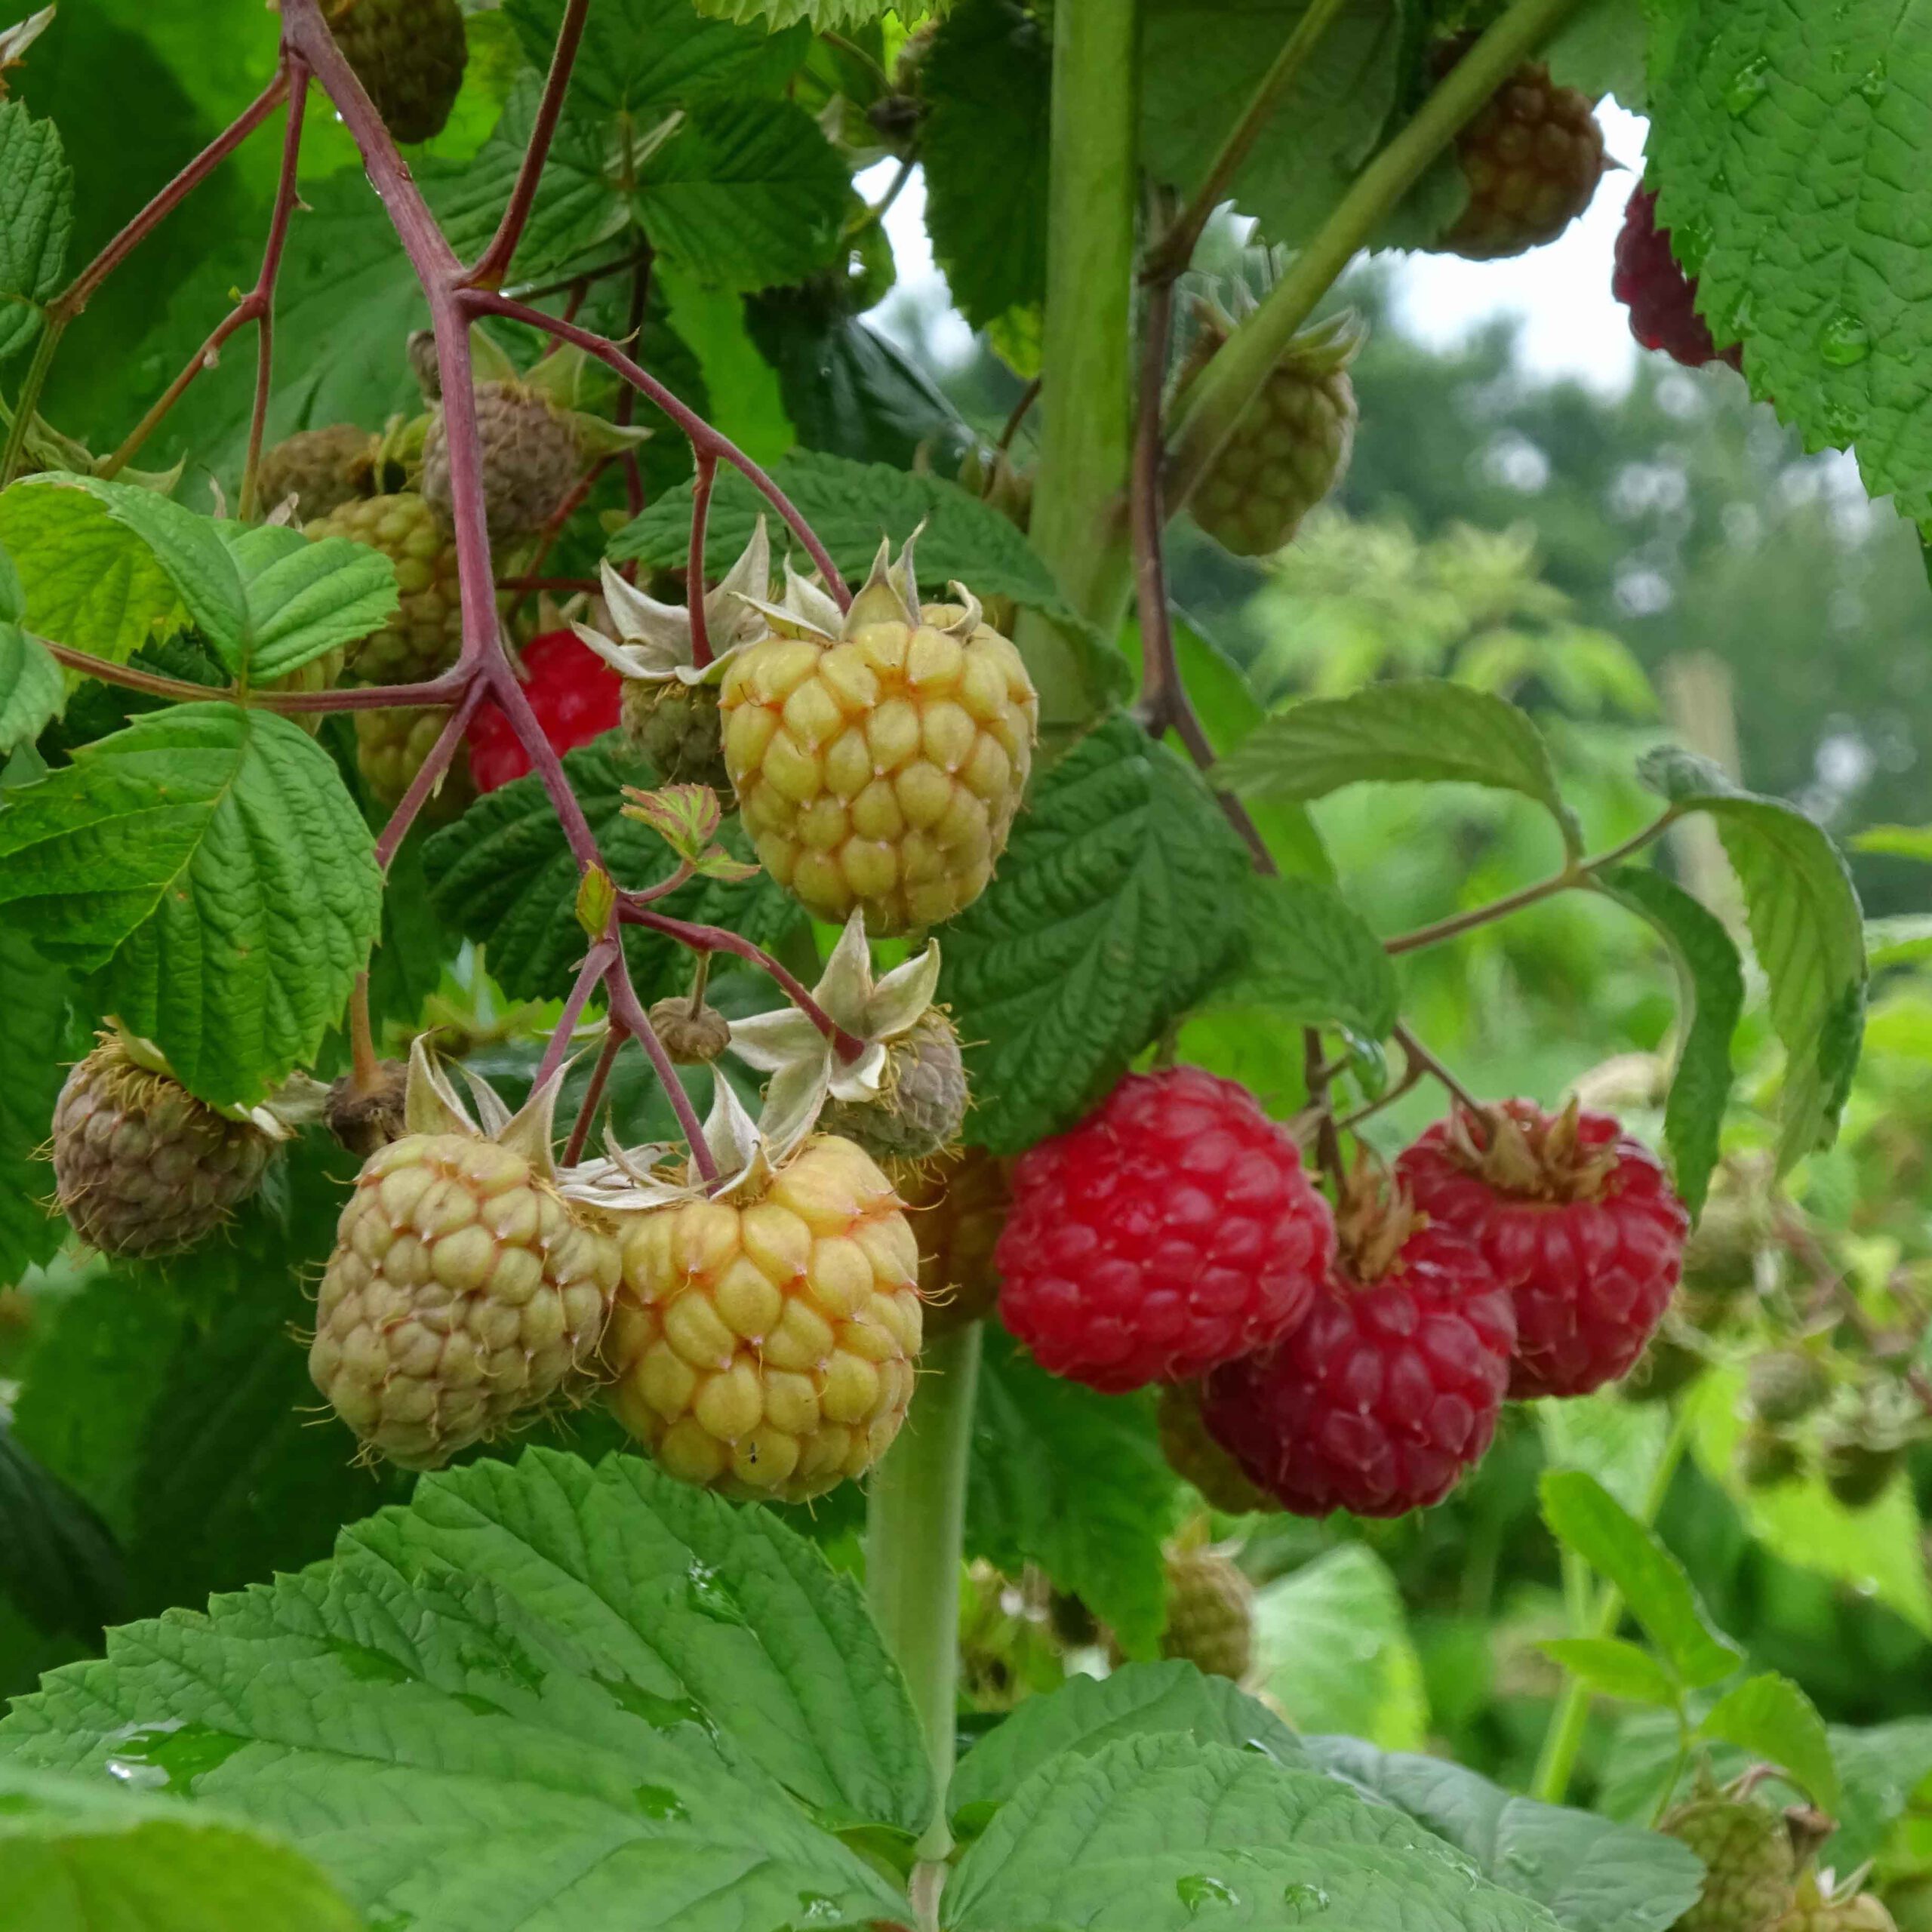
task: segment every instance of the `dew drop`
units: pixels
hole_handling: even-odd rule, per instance
[[[687,1599],[693,1609],[716,1622],[744,1626],[747,1620],[742,1607],[713,1567],[694,1561],[687,1574]]]
[[[598,1675],[595,1680],[620,1707],[660,1730],[668,1730],[685,1725],[694,1726],[715,1737],[715,1727],[703,1708],[691,1699],[669,1697],[651,1692],[626,1679]]]
[[[1700,212],[1671,230],[1673,249],[1687,274],[1694,277],[1701,272],[1713,240],[1713,230],[1709,217]]]
[[[106,1740],[115,1747],[105,1763],[109,1774],[123,1783],[138,1788],[164,1789],[178,1795],[192,1794],[197,1779],[217,1769],[248,1742],[246,1739],[198,1724],[174,1720],[151,1727],[130,1726]]]
[[[797,1895],[802,1915],[799,1921],[802,1924],[826,1924],[840,1921],[844,1915],[837,1901],[828,1895],[814,1892],[802,1892]]]
[[[669,1822],[688,1821],[689,1813],[675,1792],[666,1786],[647,1783],[636,1787],[634,1795],[638,1807],[645,1815],[655,1820]]]
[[[1760,54],[1739,68],[1723,92],[1723,104],[1734,117],[1745,115],[1768,89],[1770,82],[1769,57]]]
[[[1293,1881],[1284,1887],[1281,1899],[1284,1904],[1296,1914],[1318,1912],[1327,1909],[1330,1903],[1329,1895],[1320,1886],[1302,1881]]]
[[[1176,1895],[1192,1915],[1214,1905],[1234,1906],[1240,1903],[1236,1893],[1220,1880],[1204,1874],[1190,1874],[1176,1880]]]
[[[1856,91],[1869,103],[1875,106],[1884,99],[1889,89],[1889,82],[1885,61],[1881,57],[1856,83]]]
[[[1870,331],[1863,321],[1847,310],[1841,309],[1830,318],[1819,334],[1817,346],[1820,355],[1826,364],[1835,368],[1849,368],[1864,360],[1871,349]]]
[[[351,1676],[361,1681],[400,1683],[410,1681],[409,1672],[399,1661],[386,1654],[365,1645],[343,1640],[331,1642],[330,1651]]]

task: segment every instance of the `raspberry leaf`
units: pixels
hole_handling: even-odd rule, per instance
[[[1261,239],[1270,244],[1298,244],[1317,227],[1380,140],[1402,82],[1403,11],[1391,0],[1348,0],[1273,108],[1230,186],[1237,208],[1259,220]],[[1306,9],[1301,0],[1264,0],[1259,5],[1232,0],[1154,0],[1143,25],[1141,63],[1143,135],[1148,162],[1161,178],[1189,196],[1203,183],[1229,131],[1240,122],[1257,85]]]
[[[372,1921],[407,1915],[421,1932],[458,1932],[484,1910],[595,1925],[635,1922],[644,1898],[652,1923],[697,1932],[795,1921],[803,1897],[831,1924],[899,1919],[903,1898],[831,1831],[871,1826],[909,1835],[924,1824],[934,1799],[924,1746],[904,1689],[851,1582],[764,1510],[734,1509],[626,1457],[600,1464],[534,1450],[513,1465],[489,1460],[420,1481],[411,1502],[343,1531],[331,1561],[211,1604],[208,1617],[141,1625],[119,1634],[114,1662],[56,1672],[0,1727],[0,1747],[23,1764],[128,1777],[192,1777],[197,1793],[306,1847]]]
[[[1710,814],[1743,891],[1754,950],[1768,981],[1771,1023],[1788,1055],[1780,1106],[1783,1124],[1778,1149],[1780,1171],[1835,1137],[1838,1118],[1848,1097],[1861,1046],[1867,974],[1861,908],[1845,862],[1823,828],[1792,804],[1740,790],[1717,768],[1691,754],[1666,746],[1645,757],[1638,769],[1644,782],[1676,806]]]
[[[1393,1807],[1374,1806],[1332,1778],[1281,1766],[1263,1752],[1158,1734],[1121,1739],[1088,1756],[1069,1752],[1047,1762],[1008,1800],[959,1865],[941,1901],[941,1924],[956,1932],[1003,1932],[1014,1926],[1080,1925],[1098,1932],[1182,1932],[1215,1907],[1260,1926],[1321,1912],[1347,1926],[1426,1923],[1447,1932],[1546,1932],[1555,1923],[1543,1908],[1473,1875],[1452,1883],[1439,1840]]]
[[[1693,1689],[1708,1685],[1730,1674],[1741,1660],[1741,1652],[1712,1628],[1681,1564],[1653,1531],[1638,1522],[1594,1478],[1580,1470],[1546,1472],[1540,1490],[1543,1518],[1557,1538],[1621,1592],[1631,1611],[1679,1682]]]
[[[14,354],[33,340],[40,326],[44,306],[59,290],[72,220],[72,177],[58,131],[51,121],[35,118],[18,100],[0,100],[0,360]]]
[[[0,759],[36,738],[45,725],[63,711],[66,701],[65,682],[61,667],[40,642],[12,622],[0,621]]]
[[[8,1875],[9,1910],[40,1932],[84,1932],[107,1925],[141,1928],[141,1932],[251,1932],[271,1924],[279,1932],[357,1932],[361,1920],[315,1865],[291,1849],[209,1811],[158,1794],[137,1795],[0,1762],[0,1865]],[[158,1786],[169,1782],[162,1772],[148,1781]]]
[[[76,750],[72,764],[17,794],[0,820],[0,904],[47,957],[91,974],[102,1007],[162,1047],[182,1081],[202,1097],[225,1103],[256,1101],[297,1065],[309,1063],[340,1013],[380,927],[381,888],[371,834],[327,753],[292,723],[265,712],[207,702],[142,715],[120,732]]]
[[[1161,1543],[1177,1512],[1177,1487],[1159,1451],[1151,1401],[1146,1396],[1109,1397],[1046,1374],[990,1324],[984,1346],[968,1499],[966,1548],[1007,1571],[1037,1563],[1060,1589],[1078,1595],[1106,1623],[1130,1657],[1153,1655],[1165,1615],[1165,1575]]]
[[[817,531],[842,574],[855,582],[864,580],[884,537],[897,545],[921,525],[916,552],[923,591],[931,598],[957,577],[983,598],[1005,595],[1057,617],[1071,618],[1051,574],[1023,536],[1005,517],[952,481],[818,452],[797,451],[775,466],[774,478]],[[687,485],[660,498],[612,539],[608,553],[614,561],[631,559],[664,568],[681,568],[690,543],[691,491]],[[771,521],[770,504],[745,478],[732,471],[718,475],[707,525],[707,574],[721,577],[745,548],[761,514]],[[783,533],[774,525],[774,543]]]
[[[1102,1680],[1076,1674],[1050,1694],[1028,1699],[963,1759],[948,1791],[948,1804],[962,1832],[976,1832],[1040,1765],[1065,1753],[1089,1756],[1122,1737],[1168,1734],[1264,1752],[1278,1764],[1300,1767],[1309,1756],[1300,1739],[1273,1712],[1223,1678],[1208,1676],[1184,1663],[1125,1664]]]
[[[1321,1737],[1306,1740],[1315,1761],[1398,1807],[1473,1860],[1485,1878],[1544,1906],[1569,1932],[1661,1932],[1700,1897],[1703,1867],[1687,1847],[1654,1832],[1574,1809],[1548,1805],[1509,1793],[1467,1769],[1435,1757],[1380,1752],[1357,1738]]]
[[[1703,1734],[1741,1746],[1755,1758],[1779,1767],[1795,1777],[1815,1806],[1835,1815],[1841,1807],[1839,1780],[1825,1724],[1811,1701],[1794,1681],[1774,1672],[1752,1675],[1727,1692],[1707,1712],[1699,1728]]]
[[[68,989],[66,973],[42,957],[14,921],[0,921],[0,1061],[9,1071],[0,1088],[0,1279],[14,1280],[30,1265],[46,1260],[60,1244],[63,1224],[42,1208],[54,1192],[51,1171],[44,1158],[54,1103],[65,1073],[60,1060]]]
[[[1651,923],[1664,940],[1678,974],[1681,1008],[1684,1015],[1664,1121],[1664,1137],[1671,1152],[1675,1189],[1694,1217],[1701,1211],[1718,1155],[1720,1129],[1733,1083],[1732,1044],[1745,999],[1743,970],[1737,949],[1720,920],[1685,892],[1656,872],[1625,866],[1598,875],[1601,888]]]
[[[1854,447],[1872,496],[1894,495],[1902,513],[1920,519],[1932,511],[1932,420],[1920,405],[1918,371],[1932,345],[1924,318],[1923,235],[1879,212],[1899,205],[1898,157],[1932,143],[1932,57],[1920,35],[1901,34],[1897,9],[1883,0],[1843,0],[1822,17],[1768,0],[1698,0],[1684,9],[1651,91],[1657,133],[1645,150],[1649,176],[1660,188],[1659,211],[1720,345],[1743,337],[1752,387],[1804,432],[1807,447]]]
[[[1640,1645],[1621,1638],[1584,1637],[1544,1640],[1537,1647],[1582,1684],[1596,1693],[1631,1702],[1673,1709],[1681,1707],[1681,1691],[1657,1659]]]
[[[123,1581],[120,1556],[111,1533],[83,1499],[22,1448],[9,1429],[0,1425],[0,1531],[8,1551],[7,1597],[43,1634],[69,1633],[90,1645],[122,1609]]]
[[[1238,951],[1250,869],[1245,854],[1199,778],[1166,747],[1150,743],[1131,718],[1113,716],[1042,777],[989,889],[946,928],[941,997],[954,1008],[979,1105],[970,1122],[973,1138],[995,1152],[1018,1152],[1077,1118],[1164,1026],[1208,992]]]
[[[1249,884],[1247,928],[1241,964],[1209,997],[1210,1007],[1252,1008],[1295,1025],[1337,1026],[1362,1041],[1380,1041],[1390,1033],[1398,1016],[1399,994],[1393,964],[1374,934],[1338,894],[1315,881],[1290,876],[1257,878]]]
[[[1543,806],[1555,821],[1569,854],[1581,853],[1581,834],[1574,815],[1561,799],[1548,745],[1526,713],[1500,697],[1442,680],[1413,678],[1376,684],[1343,697],[1308,699],[1270,715],[1216,768],[1217,779],[1243,796],[1313,800],[1358,781],[1457,782],[1515,791]]]

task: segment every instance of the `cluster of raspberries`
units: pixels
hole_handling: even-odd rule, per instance
[[[1206,1450],[1224,1452],[1250,1484],[1294,1513],[1392,1516],[1440,1501],[1488,1448],[1504,1399],[1583,1394],[1624,1374],[1657,1327],[1678,1278],[1687,1218],[1657,1159],[1604,1115],[1546,1112],[1523,1100],[1436,1123],[1399,1158],[1388,1180],[1351,1185],[1337,1214],[1305,1174],[1296,1142],[1238,1084],[1192,1067],[1126,1077],[1088,1118],[1022,1157],[1012,1177],[1013,1205],[997,1248],[1001,1318],[1048,1370],[1107,1392],[1179,1384],[1197,1406]]]

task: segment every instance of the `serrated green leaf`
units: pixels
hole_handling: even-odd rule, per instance
[[[1297,76],[1280,96],[1233,180],[1229,195],[1241,211],[1258,219],[1262,242],[1298,245],[1321,223],[1380,141],[1402,83],[1403,11],[1395,0],[1350,0],[1321,32]],[[1305,0],[1155,0],[1146,12],[1141,46],[1142,134],[1147,163],[1159,179],[1190,197],[1203,183],[1229,134],[1239,124],[1260,81],[1307,10]]]
[[[1694,1854],[1676,1840],[1568,1807],[1546,1805],[1504,1791],[1466,1768],[1434,1757],[1380,1752],[1353,1737],[1322,1737],[1306,1740],[1315,1761],[1394,1804],[1475,1861],[1478,1869],[1494,1883],[1541,1903],[1568,1932],[1661,1932],[1699,1898],[1703,1869]]]
[[[1595,1478],[1624,1508],[1634,1514],[1642,1511],[1661,1469],[1671,1430],[1670,1412],[1662,1403],[1632,1403],[1609,1392],[1537,1401],[1533,1409],[1548,1467],[1581,1469]]]
[[[1660,1663],[1641,1646],[1622,1638],[1582,1637],[1543,1640],[1537,1647],[1590,1690],[1634,1703],[1670,1709],[1678,1708],[1681,1700],[1680,1690]]]
[[[72,764],[11,798],[0,815],[0,903],[47,956],[93,974],[103,1007],[160,1045],[190,1090],[220,1102],[256,1100],[296,1066],[309,1062],[341,1011],[380,927],[381,888],[371,834],[326,752],[294,724],[267,712],[209,702],[141,715],[123,731],[76,750]]]
[[[14,353],[33,340],[41,324],[42,307],[60,288],[72,219],[72,177],[57,129],[51,121],[35,118],[19,100],[0,100],[0,359]]]
[[[1302,1743],[1275,1713],[1224,1678],[1207,1676],[1189,1663],[1174,1662],[1124,1664],[1103,1679],[1075,1675],[1052,1693],[1028,1699],[962,1759],[948,1789],[949,1807],[974,1827],[1015,1792],[1035,1769],[1064,1753],[1089,1756],[1122,1737],[1171,1734],[1263,1752],[1278,1764],[1300,1767],[1308,1761]]]
[[[47,1207],[54,1192],[52,1173],[43,1155],[50,1137],[53,1109],[65,1073],[60,1059],[68,980],[64,971],[42,958],[15,921],[0,920],[0,1063],[8,1072],[0,1086],[0,1281],[13,1281],[29,1265],[46,1260],[60,1244],[63,1224]]]
[[[1546,1932],[1554,1922],[1544,1909],[1475,1876],[1435,1838],[1393,1807],[1367,1803],[1337,1780],[1278,1765],[1263,1754],[1171,1734],[1124,1738],[1088,1756],[1070,1753],[1044,1764],[1002,1807],[958,1866],[941,1900],[941,1924],[956,1932],[1000,1932],[1077,1925],[1093,1932],[1186,1932],[1205,1913],[1232,1932],[1266,1932],[1315,1912],[1339,1927],[1426,1925],[1441,1932]]]
[[[315,1866],[297,1853],[206,1808],[149,1795],[135,1795],[0,1762],[0,1881],[11,1925],[19,1932],[358,1932],[359,1918]]]
[[[1817,1807],[1835,1814],[1840,1804],[1839,1780],[1825,1724],[1810,1700],[1794,1681],[1774,1672],[1753,1675],[1724,1694],[1706,1715],[1699,1728],[1703,1734],[1741,1746],[1758,1760],[1778,1766],[1793,1777]]]
[[[1687,1395],[1692,1447],[1700,1469],[1730,1497],[1753,1539],[1774,1555],[1800,1568],[1835,1578],[1887,1605],[1923,1635],[1932,1638],[1932,1589],[1920,1552],[1923,1526],[1910,1484],[1894,1482],[1871,1505],[1854,1511],[1835,1499],[1816,1466],[1808,1466],[1794,1480],[1767,1488],[1748,1487],[1738,1477],[1737,1446],[1746,1425],[1743,1371],[1722,1367],[1706,1371]]]
[[[1014,0],[964,0],[947,11],[921,68],[920,93],[928,107],[920,129],[919,151],[926,186],[926,217],[936,259],[946,273],[954,301],[975,328],[986,328],[1015,309],[1038,302],[1044,295],[1047,251],[1047,193],[1051,78],[1051,44],[1037,18]]]
[[[1932,420],[1919,405],[1917,372],[1932,346],[1924,301],[1924,238],[1910,218],[1898,159],[1932,143],[1932,51],[1889,0],[1841,0],[1822,17],[1770,0],[1692,0],[1683,8],[1666,69],[1653,80],[1654,134],[1646,147],[1647,172],[1660,189],[1658,222],[1668,226],[1720,344],[1742,337],[1752,388],[1804,432],[1808,447],[1854,446],[1867,489],[1915,519],[1932,512]]]
[[[1742,1653],[1712,1629],[1682,1567],[1654,1532],[1638,1522],[1594,1478],[1581,1471],[1546,1471],[1540,1485],[1542,1512],[1553,1534],[1620,1591],[1630,1611],[1681,1683],[1694,1689],[1712,1684],[1736,1669]]]
[[[1063,1590],[1078,1595],[1114,1630],[1124,1651],[1137,1658],[1154,1655],[1166,1613],[1166,1580],[1161,1544],[1177,1515],[1177,1484],[1160,1453],[1150,1401],[1143,1395],[1106,1396],[1044,1372],[1004,1335],[989,1327],[980,1381],[967,1510],[966,1548],[1007,1571],[1035,1563]]]
[[[1845,862],[1826,833],[1810,818],[1788,802],[1739,790],[1707,761],[1670,747],[1647,755],[1639,767],[1644,781],[1676,806],[1711,814],[1743,891],[1754,949],[1769,983],[1770,1020],[1788,1055],[1780,1097],[1780,1170],[1834,1139],[1856,1068],[1861,1042],[1867,974],[1861,908]]]
[[[61,714],[66,702],[66,681],[61,666],[38,640],[25,633],[17,623],[0,622],[0,758],[5,758],[22,744],[32,743],[52,719]]]
[[[811,116],[792,101],[731,101],[698,104],[678,131],[645,161],[632,202],[638,218],[657,252],[700,281],[735,291],[751,291],[806,279],[836,260],[851,188],[845,165]]]
[[[29,1456],[5,1423],[0,1423],[0,1546],[8,1552],[2,1577],[5,1592],[39,1631],[71,1633],[91,1644],[102,1627],[122,1613],[124,1583],[120,1556],[111,1533],[85,1500]]]
[[[1560,794],[1548,746],[1527,715],[1502,699],[1445,681],[1415,678],[1375,684],[1343,697],[1308,699],[1270,715],[1216,768],[1216,779],[1242,795],[1312,800],[1358,781],[1460,782],[1517,792],[1550,812],[1573,855],[1581,849],[1579,828]]]
[[[1428,1709],[1421,1667],[1398,1586],[1386,1563],[1364,1544],[1342,1545],[1267,1586],[1255,1598],[1254,1620],[1257,1669],[1269,1694],[1300,1731],[1347,1730],[1389,1749],[1420,1746],[1427,1734]]]
[[[641,132],[672,106],[778,88],[804,57],[810,36],[795,34],[778,38],[701,17],[680,0],[601,0],[588,16],[572,80],[572,97],[607,113],[636,116]],[[546,67],[565,15],[566,0],[506,0],[503,9],[531,62]]]
[[[1743,971],[1737,950],[1721,921],[1690,896],[1657,873],[1634,867],[1620,867],[1598,875],[1598,883],[1606,892],[1648,920],[1665,940],[1678,974],[1679,986],[1679,1040],[1664,1119],[1665,1140],[1671,1152],[1676,1190],[1694,1217],[1701,1212],[1719,1151],[1720,1132],[1733,1081],[1732,1044],[1745,1000]]]
[[[1241,964],[1211,994],[1208,1005],[1258,1008],[1286,1025],[1340,1027],[1364,1041],[1386,1038],[1398,1016],[1399,992],[1392,964],[1374,934],[1340,895],[1317,881],[1292,876],[1254,877],[1248,887],[1247,930]]]
[[[924,1746],[904,1690],[851,1583],[764,1509],[737,1509],[629,1457],[591,1467],[574,1457],[533,1450],[513,1466],[489,1460],[420,1482],[412,1502],[344,1531],[331,1562],[213,1603],[206,1618],[170,1618],[118,1632],[109,1661],[56,1672],[0,1726],[0,1752],[48,1768],[192,1779],[196,1795],[286,1835],[377,1920],[407,1915],[420,1932],[457,1932],[479,1922],[628,1924],[672,1932],[731,1932],[788,1922],[814,1894],[828,1924],[898,1917],[904,1900],[825,1827],[917,1829],[934,1801]]]
[[[950,579],[958,578],[982,598],[1005,595],[1057,617],[1071,618],[1048,569],[1022,534],[1004,516],[950,481],[817,452],[795,451],[775,466],[773,478],[817,533],[842,575],[862,582],[884,537],[897,548],[923,523],[915,555],[923,589],[937,595]],[[785,534],[765,498],[740,475],[729,471],[719,474],[707,524],[706,570],[721,576],[743,551],[761,515],[778,542]],[[688,485],[663,497],[611,539],[611,558],[678,568],[689,543],[691,497]]]
[[[979,1106],[971,1121],[972,1137],[996,1152],[1018,1152],[1076,1118],[1166,1023],[1186,1010],[1213,985],[1238,946],[1248,859],[1197,774],[1164,746],[1151,743],[1131,718],[1116,715],[1093,732],[1041,778],[990,888],[946,928],[940,991],[958,1023]]]
[[[572,986],[584,943],[574,913],[580,875],[538,775],[532,773],[491,793],[426,844],[422,858],[435,909],[451,928],[486,946],[491,975],[507,991],[521,998],[561,997]],[[657,832],[624,813],[624,786],[650,786],[651,771],[614,732],[565,755],[564,767],[614,878],[625,888],[637,889],[668,877],[677,862]],[[673,916],[725,924],[758,944],[774,943],[804,916],[766,874],[739,881],[694,880],[656,903]],[[663,937],[633,928],[626,933],[626,952],[640,996],[647,1001],[673,991],[688,978],[689,954]],[[742,828],[734,818],[723,841],[737,857],[746,854]]]
[[[777,374],[759,352],[746,328],[743,297],[731,291],[708,288],[667,263],[655,270],[656,285],[665,299],[670,324],[697,356],[712,405],[712,425],[761,466],[777,463],[798,440],[783,406]]]
[[[113,520],[106,501],[79,489],[48,487],[41,478],[29,477],[0,494],[0,538],[14,562],[26,598],[25,623],[35,634],[118,663],[155,638],[181,625],[189,614],[179,592],[159,559],[134,531]]]
[[[238,641],[239,667],[257,683],[277,680],[330,651],[365,637],[394,614],[398,600],[395,565],[389,557],[368,546],[338,537],[311,542],[297,530],[269,526],[245,527],[223,522],[214,526],[226,544],[240,580],[245,605],[245,634]]]
[[[748,24],[761,22],[782,29],[804,21],[819,32],[863,26],[881,19],[889,11],[899,13],[901,18],[915,22],[921,10],[915,5],[903,9],[888,6],[884,0],[703,0],[697,10],[706,16]]]

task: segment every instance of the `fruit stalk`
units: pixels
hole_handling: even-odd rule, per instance
[[[983,1328],[977,1321],[930,1342],[921,1358],[916,1392],[900,1438],[872,1475],[869,1491],[866,1543],[867,1593],[875,1622],[900,1668],[926,1737],[934,1776],[937,1809],[916,1850],[922,1861],[943,1860],[952,1847],[945,1800],[955,1753],[960,1573],[969,1451]]]
[[[1043,334],[1041,453],[1030,536],[1075,611],[1106,636],[1116,632],[1130,588],[1127,534],[1121,513],[1130,468],[1137,108],[1135,14],[1132,0],[1074,0],[1057,17],[1054,44],[1047,284]],[[1049,745],[1085,725],[1101,698],[1078,643],[1043,616],[1025,612],[1015,634],[1041,701],[1041,727]]]
[[[1317,303],[1381,222],[1509,75],[1574,11],[1578,0],[1515,0],[1429,96],[1417,113],[1367,166],[1254,314],[1235,331],[1195,383],[1174,442],[1168,493],[1171,510],[1180,508]]]
[[[709,506],[715,478],[717,458],[712,455],[701,454],[697,457],[694,469],[686,582],[694,668],[703,669],[712,662],[706,604],[705,548]]]
[[[299,55],[291,54],[286,62],[289,96],[282,155],[269,229],[257,282],[243,305],[250,309],[257,326],[257,367],[245,463],[238,495],[238,515],[245,522],[255,515],[257,487],[272,385],[274,348],[274,299],[293,212],[299,198],[297,176],[309,84],[309,68]]]

